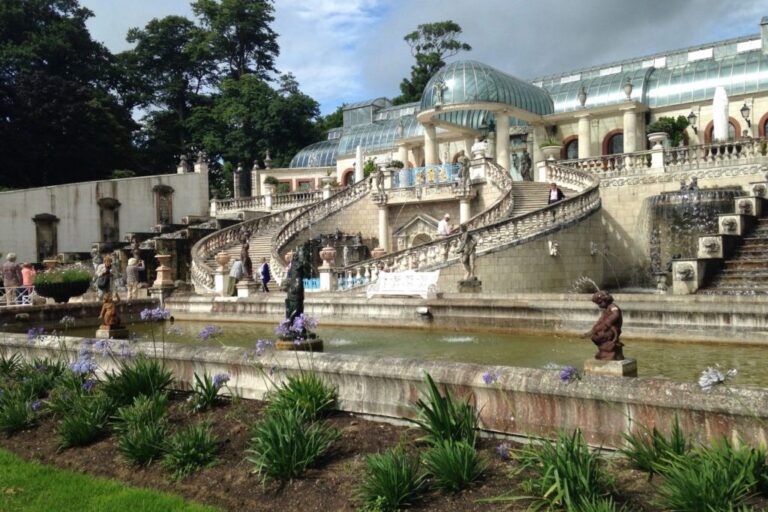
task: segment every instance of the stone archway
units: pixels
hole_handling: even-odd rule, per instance
[[[31,218],[35,224],[36,238],[36,253],[37,261],[41,262],[56,256],[58,252],[57,241],[57,225],[59,220],[55,215],[44,213]]]
[[[412,239],[411,243],[411,247],[414,247],[428,243],[432,241],[432,237],[425,233],[420,233],[415,235]]]

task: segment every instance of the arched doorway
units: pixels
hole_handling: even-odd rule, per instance
[[[566,160],[571,160],[578,159],[578,136],[572,136],[567,138],[563,142],[563,146],[561,150],[561,159]]]
[[[738,123],[733,117],[729,117],[728,134],[728,140],[734,140],[740,136],[740,131],[738,127]],[[714,122],[710,121],[705,129],[704,138],[705,143],[709,144],[713,142]]]
[[[351,186],[354,182],[354,168],[347,168],[342,172],[341,185],[344,186]]]
[[[608,133],[603,140],[602,149],[602,154],[607,155],[620,154],[624,152],[623,135],[623,130],[615,130]]]

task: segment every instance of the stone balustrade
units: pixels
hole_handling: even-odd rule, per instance
[[[467,221],[467,229],[472,230],[499,221],[508,215],[514,207],[514,198],[512,192],[512,180],[507,171],[492,161],[486,159],[486,177],[499,188],[502,192],[501,196],[488,208]]]
[[[245,210],[266,211],[278,209],[289,209],[310,204],[322,200],[322,190],[303,191],[272,195],[271,203],[267,201],[267,196],[245,197],[243,198],[220,200],[215,199],[211,201],[210,210],[211,216],[237,212]]]

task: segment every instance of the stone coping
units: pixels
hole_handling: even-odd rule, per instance
[[[338,389],[340,410],[389,419],[413,418],[415,413],[412,405],[424,388],[423,379],[427,371],[439,385],[449,386],[455,396],[469,399],[478,409],[482,429],[489,432],[550,438],[560,429],[582,428],[589,443],[615,448],[623,445],[622,433],[633,431],[639,425],[667,431],[677,415],[685,432],[698,442],[710,442],[723,436],[753,444],[766,443],[766,428],[768,417],[768,388],[723,386],[704,392],[695,383],[684,383],[655,378],[628,378],[588,375],[571,382],[561,382],[558,370],[551,370],[426,361],[391,357],[371,357],[343,354],[267,352],[261,356],[244,357],[244,349],[235,347],[165,344],[164,362],[183,388],[191,386],[195,373],[229,373],[231,389],[244,398],[260,398],[286,375],[311,370]],[[0,351],[19,353],[26,358],[64,356],[71,360],[77,359],[81,339],[46,336],[30,344],[25,335],[11,335],[0,341]],[[116,368],[119,359],[96,354],[102,372]],[[153,354],[152,343],[130,344],[132,353]],[[494,382],[486,384],[483,376],[492,373]]]

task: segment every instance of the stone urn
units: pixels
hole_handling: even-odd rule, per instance
[[[654,132],[647,135],[648,139],[652,146],[652,149],[663,149],[663,144],[667,139],[669,135],[665,132]]]
[[[223,251],[221,251],[215,255],[215,261],[219,264],[218,271],[225,271],[229,262],[231,258],[229,254]]]
[[[540,148],[546,160],[554,160],[559,159],[561,151],[561,145],[549,145],[540,147]]]
[[[266,195],[274,196],[276,193],[277,188],[276,185],[272,184],[266,184],[265,187],[266,191]]]
[[[336,249],[331,246],[326,246],[318,253],[323,261],[322,268],[330,268],[335,266]]]
[[[323,188],[329,188],[333,182],[334,181],[334,177],[329,175],[321,178],[321,182],[323,186]]]
[[[154,287],[168,287],[173,286],[173,281],[171,277],[171,269],[169,265],[171,257],[169,254],[159,254],[155,256],[158,261],[159,265],[156,270],[157,272],[157,277],[153,284]]]
[[[371,251],[372,258],[377,259],[383,257],[387,253],[386,249],[385,249],[381,247],[376,247]]]

